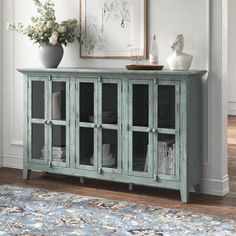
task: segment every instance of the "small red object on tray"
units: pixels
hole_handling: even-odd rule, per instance
[[[150,65],[152,64],[148,65],[149,64],[145,65],[126,65],[126,68],[129,70],[162,70],[164,66],[162,65],[155,65],[157,64]]]

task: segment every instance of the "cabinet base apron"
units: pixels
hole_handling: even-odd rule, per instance
[[[191,189],[187,189],[181,186],[182,185],[178,182],[168,181],[161,180],[157,182],[153,180],[154,181],[147,181],[149,180],[144,181],[142,178],[134,177],[127,179],[127,176],[119,176],[119,178],[116,177],[118,176],[106,175],[100,175],[94,176],[94,174],[89,172],[83,171],[78,171],[77,169],[73,169],[67,170],[58,168],[54,169],[47,169],[45,172],[45,167],[34,165],[31,166],[32,170],[42,171],[42,172],[46,173],[57,174],[61,174],[70,176],[79,177],[79,180],[80,184],[84,185],[85,184],[85,180],[86,178],[90,179],[94,179],[104,181],[108,181],[128,184],[128,189],[131,193],[136,185],[161,188],[166,189],[178,190],[180,191],[181,201],[185,203],[189,202],[189,190]],[[30,178],[31,173],[31,169],[24,169],[23,172],[23,179],[25,180],[29,180]],[[197,184],[194,186],[194,191],[199,194],[201,193],[200,188],[201,190],[201,184]]]

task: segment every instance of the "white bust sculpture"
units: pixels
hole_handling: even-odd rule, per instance
[[[173,52],[172,54],[167,60],[168,65],[171,70],[188,70],[190,67],[192,62],[193,56],[189,54],[182,52],[184,47],[184,39],[183,34],[178,34],[180,35],[177,35],[171,46],[172,50],[173,48]]]

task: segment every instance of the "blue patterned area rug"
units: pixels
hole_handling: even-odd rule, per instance
[[[58,192],[53,192],[46,190],[40,189],[17,187],[4,185],[0,187],[0,236],[4,235],[31,236],[54,236],[63,235],[68,236],[72,235],[91,236],[100,236],[98,235],[115,236],[152,236],[195,235],[207,235],[211,236],[220,235],[236,235],[236,222],[231,219],[216,217],[192,212],[154,206],[118,201],[109,200],[98,198]]]

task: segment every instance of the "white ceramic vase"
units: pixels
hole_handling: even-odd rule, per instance
[[[44,67],[49,68],[57,68],[60,63],[64,53],[64,50],[61,44],[52,45],[50,44],[41,44],[39,50],[39,57],[41,62]]]

